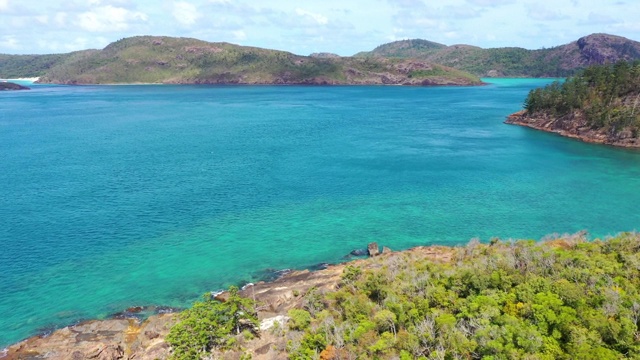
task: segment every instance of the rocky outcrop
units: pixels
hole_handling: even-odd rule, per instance
[[[6,355],[2,360],[15,360],[22,359],[26,360],[47,359],[75,359],[79,360],[88,359],[108,360],[117,359],[157,359],[166,358],[169,353],[169,347],[164,341],[164,337],[176,320],[175,314],[164,314],[154,316],[142,322],[136,319],[118,319],[90,321],[58,330],[47,336],[36,336],[9,347]]]
[[[30,88],[28,87],[13,83],[9,82],[0,82],[0,91],[7,91],[26,90],[30,90]]]
[[[373,242],[368,244],[368,253],[370,257],[373,257],[378,255],[379,253],[379,247],[377,243],[375,242]]]
[[[62,360],[82,360],[86,359],[111,360],[143,360],[166,359],[170,353],[170,348],[164,340],[170,329],[178,320],[175,313],[153,315],[143,321],[134,317],[147,308],[133,307],[119,314],[133,314],[127,319],[94,320],[63,328],[45,336],[35,336],[7,348],[5,357],[0,351],[0,360],[39,360],[43,359]],[[414,248],[403,252],[394,252],[367,259],[356,260],[345,264],[331,265],[327,269],[316,271],[293,271],[272,282],[261,282],[243,287],[240,294],[245,297],[255,299],[259,305],[258,310],[261,332],[260,337],[249,340],[245,340],[242,347],[256,360],[287,359],[286,350],[287,338],[276,330],[286,324],[288,310],[302,306],[308,291],[327,292],[336,289],[340,281],[344,267],[348,264],[364,268],[381,266],[377,259],[395,260],[393,257],[412,256],[438,261],[451,261],[456,250],[452,248],[440,246]],[[242,353],[214,354],[214,358],[229,359],[239,359]]]
[[[640,139],[630,130],[621,131],[613,133],[609,132],[604,129],[593,129],[587,122],[585,118],[578,112],[559,118],[544,114],[538,114],[532,116],[523,110],[510,115],[504,123],[523,126],[535,129],[555,133],[567,137],[577,139],[585,142],[603,144],[621,147],[636,148],[640,148]]]

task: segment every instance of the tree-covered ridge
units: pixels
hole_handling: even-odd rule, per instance
[[[602,359],[640,358],[640,235],[624,234],[610,240],[587,242],[580,236],[547,242],[519,241],[485,245],[474,241],[456,251],[454,262],[439,263],[413,257],[410,251],[399,257],[380,258],[378,268],[346,267],[339,290],[318,297],[316,293],[307,294],[311,299],[303,309],[309,316],[309,321],[296,321],[297,336],[289,335],[289,358],[295,359]]]
[[[65,61],[70,58],[84,52],[92,52],[92,50],[83,51],[64,54],[34,55],[16,55],[0,54],[0,78],[8,79],[27,78],[43,76],[49,69],[58,64]]]
[[[640,127],[640,111],[638,107],[640,100],[640,60],[630,64],[624,60],[613,65],[599,66],[590,67],[562,83],[555,82],[543,88],[532,90],[526,98],[524,105],[528,117],[534,118],[547,116],[557,119],[557,122],[585,121],[591,129],[601,130],[612,136],[617,136],[625,132],[630,132],[631,137],[637,138]]]

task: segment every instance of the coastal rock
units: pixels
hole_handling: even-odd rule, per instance
[[[392,252],[392,250],[388,247],[384,246],[382,252],[382,254],[387,254]]]
[[[261,331],[264,331],[270,329],[277,323],[282,327],[283,325],[287,323],[290,318],[287,316],[282,315],[278,315],[278,316],[267,318],[262,320],[259,327]]]
[[[634,137],[631,131],[621,131],[617,134],[613,134],[603,129],[593,129],[588,123],[584,115],[578,112],[576,112],[560,118],[552,116],[548,114],[535,114],[535,116],[529,115],[525,109],[507,116],[506,124],[519,125],[539,130],[558,134],[563,136],[580,140],[585,142],[610,145],[621,147],[636,148],[640,148],[640,138]]]
[[[368,255],[368,249],[356,249],[352,251],[351,250],[350,255],[357,256],[364,256]]]
[[[371,242],[373,243],[369,243],[367,248],[369,256],[372,257],[379,255],[379,247],[377,243],[375,242]]]
[[[26,90],[30,90],[30,88],[28,87],[13,83],[9,82],[0,82],[0,91],[7,91]]]
[[[140,359],[147,360],[167,358],[169,351],[169,346],[164,342],[164,338],[177,319],[173,313],[153,316],[141,323],[132,319],[95,320],[64,328],[56,331],[47,337],[36,336],[9,347],[3,360],[34,359],[95,359],[101,360],[122,359]]]

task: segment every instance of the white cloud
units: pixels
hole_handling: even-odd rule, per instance
[[[9,35],[2,36],[2,40],[0,40],[0,48],[5,49],[9,49],[14,50],[20,48],[19,43],[17,39],[13,36]]]
[[[329,22],[328,18],[320,14],[314,13],[300,8],[296,8],[295,11],[296,14],[301,17],[306,18],[313,20],[316,24],[321,25],[325,25]]]
[[[45,25],[49,23],[49,17],[46,15],[35,16],[36,21],[42,24],[46,24]]]
[[[68,15],[66,13],[62,12],[57,12],[54,17],[53,20],[55,24],[59,27],[65,27],[67,24]]]
[[[176,2],[173,6],[172,16],[181,24],[186,26],[190,26],[196,23],[197,20],[201,17],[196,6],[190,3],[186,2]]]
[[[129,29],[131,23],[140,22],[144,22],[148,20],[147,14],[132,11],[119,7],[115,7],[111,5],[97,7],[92,11],[85,12],[78,15],[78,26],[87,31],[92,32],[112,32],[123,31]]]
[[[0,12],[3,12],[9,10],[9,0],[0,0]]]
[[[515,1],[511,0],[469,0],[469,2],[476,5],[492,7],[504,5],[513,3]]]
[[[567,18],[567,16],[557,11],[548,8],[538,3],[532,4],[527,5],[527,13],[529,17],[535,20],[544,21],[562,20]]]
[[[617,21],[616,19],[603,13],[600,13],[590,12],[586,23],[589,24],[607,25],[611,24],[615,24]]]
[[[238,31],[233,31],[232,33],[235,39],[240,41],[245,40],[246,40],[247,36],[245,32],[242,30],[236,30]]]

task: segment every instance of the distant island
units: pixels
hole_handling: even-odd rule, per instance
[[[483,84],[479,78],[466,72],[420,60],[406,59],[378,59],[337,57],[330,54],[315,54],[311,56],[301,56],[282,51],[234,45],[227,43],[211,43],[195,39],[166,37],[141,36],[122,39],[111,44],[102,50],[89,50],[70,54],[60,58],[39,74],[41,83],[70,84],[120,84],[143,83],[186,84],[331,85],[476,85]],[[20,62],[15,58],[14,65]]]
[[[26,90],[30,90],[30,88],[25,86],[10,82],[0,82],[0,91],[9,91]]]
[[[470,45],[446,45],[422,39],[404,40],[382,45],[371,51],[358,53],[352,57],[342,57],[329,52],[314,53],[309,56],[302,56],[283,51],[241,46],[223,42],[213,43],[195,39],[151,36],[140,36],[122,39],[111,44],[102,50],[86,50],[63,54],[37,55],[16,55],[0,54],[0,78],[40,77],[42,83],[78,84],[158,83],[179,84],[298,84],[323,85],[481,85],[480,77],[563,77],[570,76],[591,65],[614,63],[620,60],[632,61],[640,58],[640,42],[609,34],[592,34],[570,43],[546,49],[532,50],[516,47],[485,49]]]
[[[555,82],[541,89],[532,90],[524,102],[524,110],[509,116],[506,123],[520,125],[551,132],[589,142],[625,147],[640,148],[640,60],[631,64],[625,61],[620,61],[613,65],[592,66],[562,83]]]
[[[483,77],[564,77],[573,75],[578,71],[592,65],[614,63],[620,60],[632,61],[640,58],[640,43],[623,37],[606,34],[593,34],[581,38],[571,43],[550,48],[535,50],[529,50],[517,47],[511,47],[486,49],[469,45],[454,45],[450,46],[420,39],[398,41],[382,45],[371,51],[356,54],[356,57],[379,58],[413,58],[440,64],[468,72]]]

